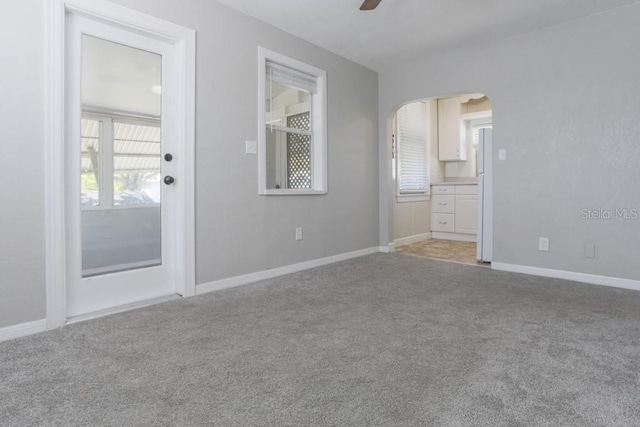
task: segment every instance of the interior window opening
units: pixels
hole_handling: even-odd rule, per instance
[[[326,72],[317,68],[277,53],[261,48],[259,52],[260,73],[259,78],[260,95],[259,114],[259,194],[267,195],[326,194],[326,170]]]

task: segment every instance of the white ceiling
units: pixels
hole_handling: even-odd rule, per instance
[[[383,0],[375,11],[359,11],[361,0],[217,0],[222,3],[317,45],[375,70],[379,70],[397,60],[407,59],[418,55],[424,57],[447,51],[473,47],[593,14],[639,0]]]

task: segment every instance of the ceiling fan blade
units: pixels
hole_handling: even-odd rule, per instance
[[[360,10],[372,10],[376,8],[379,4],[382,1],[380,0],[364,0],[363,4],[361,5]]]

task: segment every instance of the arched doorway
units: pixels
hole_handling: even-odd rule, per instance
[[[398,252],[473,264],[479,261],[490,262],[492,242],[491,162],[490,131],[493,125],[491,103],[488,97],[481,93],[467,93],[415,100],[400,106],[394,114],[392,122],[391,224],[392,248]]]

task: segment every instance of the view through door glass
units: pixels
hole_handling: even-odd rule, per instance
[[[160,265],[162,261],[161,238],[161,97],[162,59],[160,55],[90,36],[82,35],[82,114],[80,155],[81,159],[81,211],[82,277],[87,277]]]

